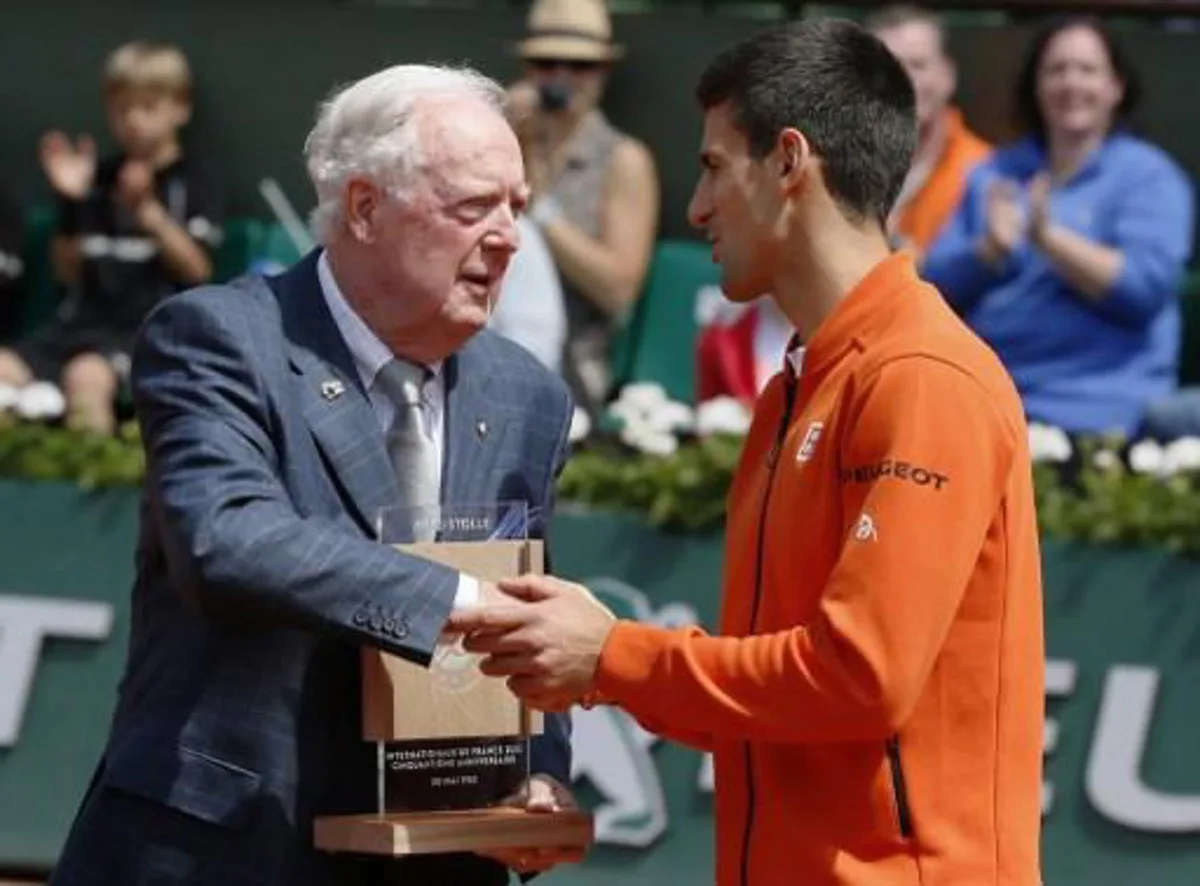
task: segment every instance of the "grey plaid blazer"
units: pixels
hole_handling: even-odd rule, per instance
[[[508,872],[473,857],[450,856],[399,863],[320,853],[311,848],[312,820],[318,814],[370,811],[374,803],[374,750],[360,739],[359,647],[366,643],[421,663],[428,661],[453,599],[458,576],[451,570],[393,552],[370,540],[376,512],[395,500],[396,486],[381,432],[318,286],[315,253],[276,278],[253,277],[183,293],[159,305],[142,328],[133,366],[134,398],[147,456],[128,660],[107,745],[55,871],[53,883],[158,884],[404,884],[506,883]],[[564,455],[572,405],[564,384],[517,346],[484,330],[446,362],[445,502],[521,499],[545,516]],[[534,742],[533,768],[568,780],[568,720],[548,716],[546,733]]]

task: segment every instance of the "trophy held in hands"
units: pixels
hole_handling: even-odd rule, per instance
[[[456,637],[439,643],[428,669],[375,649],[363,649],[363,739],[377,745],[377,809],[360,814],[319,817],[315,823],[314,841],[318,849],[399,856],[420,853],[483,852],[500,849],[585,847],[592,841],[592,816],[582,811],[527,812],[522,801],[529,789],[531,737],[542,732],[542,715],[525,707],[501,678],[486,677],[478,668],[481,657],[465,652]],[[481,580],[491,581],[545,570],[543,541],[528,538],[529,517],[526,502],[507,502],[488,505],[439,505],[386,508],[379,514],[379,540],[418,557],[442,563]]]

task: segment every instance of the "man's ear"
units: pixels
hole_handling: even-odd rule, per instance
[[[779,160],[780,182],[785,191],[792,191],[800,187],[807,176],[812,158],[812,152],[808,141],[802,132],[797,129],[789,127],[782,130],[777,141],[776,150]]]
[[[353,177],[346,184],[343,191],[343,212],[347,228],[357,242],[366,244],[374,241],[377,215],[381,202],[381,192],[374,182],[362,177]]]

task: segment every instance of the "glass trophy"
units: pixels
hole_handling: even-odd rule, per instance
[[[313,839],[318,849],[397,856],[422,853],[477,852],[503,848],[586,847],[592,840],[593,818],[584,811],[528,812],[521,801],[530,784],[530,738],[542,731],[542,714],[527,710],[502,679],[484,676],[478,667],[482,657],[466,653],[457,639],[442,638],[427,668],[372,648],[362,649],[363,739],[376,744],[377,808],[356,814],[317,817]],[[377,539],[409,555],[448,565],[477,579],[492,582],[522,574],[543,572],[544,554],[542,540],[529,538],[530,511],[524,502],[386,508],[377,516]]]
[[[538,726],[501,679],[485,677],[479,670],[480,657],[463,651],[460,637],[439,642],[428,670],[397,659],[381,662],[387,669],[391,695],[373,732],[376,738],[379,813],[478,810],[510,802],[524,793],[529,776],[530,733]],[[380,542],[454,567],[477,578],[493,580],[542,569],[528,538],[529,512],[525,501],[480,505],[446,505],[386,508],[379,513],[377,531]]]

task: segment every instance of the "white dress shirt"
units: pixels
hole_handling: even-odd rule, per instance
[[[770,296],[765,296],[755,305],[758,315],[754,330],[753,345],[756,389],[760,394],[770,379],[779,372],[783,360],[788,351],[788,345],[795,332],[789,321]]]
[[[349,350],[381,430],[386,435],[394,420],[396,409],[394,402],[375,384],[379,371],[395,357],[389,347],[380,340],[346,300],[334,276],[324,251],[319,256],[317,267],[319,284],[335,324]],[[421,390],[423,432],[433,442],[437,457],[437,469],[440,476],[444,462],[445,386],[441,361],[426,367],[431,373]],[[453,606],[456,610],[479,604],[478,580],[461,572]]]

